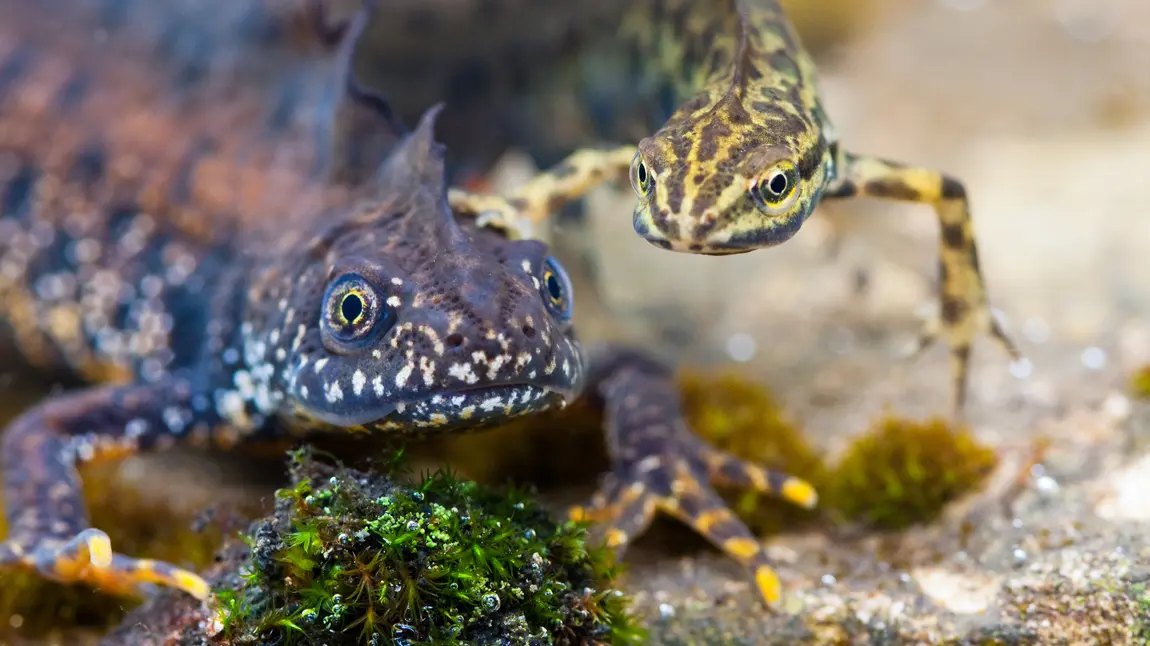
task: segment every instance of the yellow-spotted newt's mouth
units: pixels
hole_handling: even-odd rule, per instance
[[[512,383],[453,390],[423,397],[413,400],[396,402],[364,401],[359,405],[350,405],[338,411],[308,411],[311,416],[323,422],[339,426],[394,427],[409,427],[413,430],[439,428],[447,429],[480,424],[506,419],[533,412],[563,407],[574,399],[578,393],[530,384],[516,384]]]

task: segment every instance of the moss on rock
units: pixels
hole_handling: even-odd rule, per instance
[[[1130,378],[1130,389],[1132,393],[1137,399],[1150,400],[1150,364],[1139,369],[1132,374]]]
[[[607,587],[616,572],[607,552],[587,547],[585,528],[575,523],[557,523],[522,491],[513,489],[500,492],[437,471],[410,488],[387,476],[376,476],[317,462],[308,450],[292,453],[292,487],[279,491],[275,517],[258,524],[248,538],[251,546],[250,564],[241,587],[217,590],[222,606],[220,637],[229,644],[288,643],[370,644],[534,644],[631,643],[642,635],[630,620],[622,593]]]
[[[997,455],[992,449],[979,443],[967,429],[938,418],[917,422],[888,415],[881,418],[866,432],[852,443],[830,475],[821,499],[824,506],[835,511],[846,521],[859,522],[877,529],[893,530],[932,520],[939,515],[946,504],[980,485],[997,464]]]

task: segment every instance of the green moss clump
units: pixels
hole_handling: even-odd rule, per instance
[[[714,446],[757,464],[782,471],[804,479],[820,490],[826,483],[827,469],[820,454],[807,442],[801,430],[785,413],[781,406],[768,390],[735,373],[724,373],[710,378],[686,370],[678,376],[686,416],[693,431]],[[723,492],[733,507],[752,530],[761,535],[775,533],[815,519],[818,515],[817,510],[806,510],[785,501],[753,491],[741,490]]]
[[[825,507],[835,510],[849,521],[861,522],[877,529],[898,529],[936,518],[947,503],[976,488],[997,464],[997,455],[992,449],[981,444],[964,428],[958,428],[939,418],[915,422],[886,415],[861,437],[854,441],[831,474],[821,499]]]
[[[317,462],[306,448],[291,454],[292,487],[278,492],[275,519],[262,522],[248,539],[252,547],[249,571],[240,589],[221,589],[223,636],[232,644],[298,643],[351,644],[463,644],[512,643],[535,644],[632,643],[643,636],[632,624],[622,592],[600,586],[616,576],[608,551],[587,549],[585,527],[571,522],[559,524],[520,490],[498,492],[438,471],[411,487],[398,484],[393,462],[380,477]]]
[[[1134,372],[1130,378],[1130,388],[1135,398],[1150,400],[1150,365],[1147,365]]]

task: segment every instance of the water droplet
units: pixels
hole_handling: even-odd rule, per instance
[[[659,606],[659,611],[661,618],[668,619],[674,617],[676,613],[674,608],[671,604],[665,603],[661,603]]]
[[[1108,357],[1106,352],[1100,348],[1092,346],[1085,349],[1081,355],[1081,362],[1087,368],[1095,371],[1103,369],[1107,363]]]
[[[349,544],[351,539],[349,535],[341,532],[337,537],[337,541],[342,544]]]
[[[329,478],[329,484],[334,487],[338,486],[338,481],[337,477],[333,476]]]
[[[420,526],[418,521],[413,519],[408,522],[406,526],[409,531],[417,531]]]
[[[524,532],[524,536],[527,540],[532,541],[536,539],[536,533],[534,529],[528,529]]]
[[[490,594],[484,595],[482,600],[485,608],[491,611],[497,610],[501,604],[501,600],[498,594],[491,593]]]
[[[424,501],[424,496],[423,492],[419,491],[413,491],[411,494],[412,499],[416,501]]]
[[[746,362],[751,360],[755,355],[757,351],[757,345],[754,339],[750,335],[743,333],[736,333],[727,338],[725,349],[727,353],[734,361],[741,362]]]

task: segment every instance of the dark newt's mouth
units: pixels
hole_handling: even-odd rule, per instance
[[[435,394],[414,400],[402,402],[364,402],[362,407],[346,409],[339,413],[310,410],[310,415],[323,422],[338,426],[375,428],[392,431],[430,432],[474,425],[478,426],[531,413],[565,406],[575,398],[575,392],[529,384],[508,384],[470,388]]]

